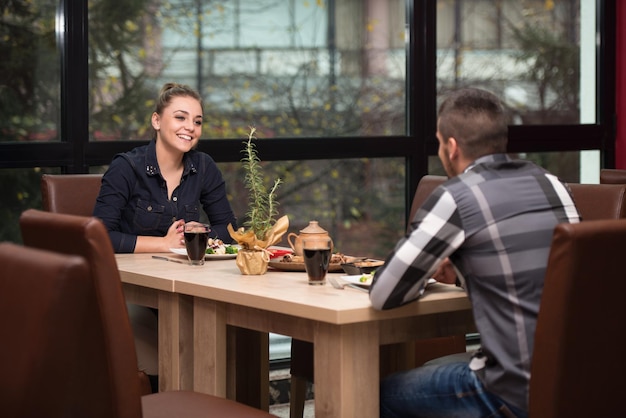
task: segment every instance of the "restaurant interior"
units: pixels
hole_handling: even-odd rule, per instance
[[[540,350],[532,370],[543,377],[531,393],[531,417],[588,416],[584,398],[602,402],[609,412],[623,384],[600,390],[578,382],[599,378],[596,359],[574,375],[568,370],[585,351],[606,345],[600,358],[621,358],[614,342],[625,329],[620,317],[619,289],[601,292],[597,285],[580,295],[566,279],[568,271],[574,281],[623,275],[618,262],[626,237],[626,157],[626,3],[616,0],[238,0],[227,3],[204,0],[96,0],[88,2],[42,0],[4,3],[0,27],[3,32],[0,101],[0,182],[4,196],[0,204],[0,331],[11,344],[0,344],[1,370],[10,370],[0,395],[9,417],[41,416],[44,411],[66,411],[58,416],[130,417],[200,416],[208,409],[216,416],[341,417],[378,415],[378,380],[387,373],[480,345],[465,292],[438,284],[420,301],[395,310],[374,312],[365,293],[352,287],[307,286],[304,270],[272,264],[260,275],[241,274],[233,257],[208,257],[202,266],[186,266],[186,255],[148,254],[114,254],[102,225],[92,215],[102,176],[115,156],[151,141],[150,119],[160,87],[167,82],[186,83],[202,95],[204,117],[198,149],[210,155],[224,175],[228,198],[239,221],[246,219],[249,201],[241,155],[251,128],[267,188],[279,177],[278,214],[288,216],[288,229],[274,247],[290,250],[289,234],[302,235],[314,220],[332,239],[334,253],[384,261],[426,196],[447,178],[437,155],[436,123],[438,106],[447,93],[467,86],[486,88],[501,97],[511,115],[508,150],[512,157],[531,160],[567,182],[584,221],[600,221],[577,234],[563,228],[545,290],[554,302],[552,315],[535,339],[551,349]],[[152,394],[147,376],[136,368],[136,349],[126,311],[126,302],[158,309],[158,394]],[[338,264],[327,274],[338,279],[344,272]],[[599,328],[592,320],[609,317]],[[595,271],[583,262],[593,259]]]

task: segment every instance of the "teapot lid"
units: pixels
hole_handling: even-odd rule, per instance
[[[310,221],[308,226],[301,230],[300,231],[301,233],[305,233],[310,234],[308,233],[323,234],[327,234],[328,232],[319,226],[318,221]]]

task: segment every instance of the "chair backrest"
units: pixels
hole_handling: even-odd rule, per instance
[[[622,377],[626,374],[626,358],[621,340],[626,332],[626,304],[623,299],[626,292],[623,258],[626,245],[626,220],[602,220],[558,225],[554,232],[535,335],[530,386],[530,418],[579,417],[598,417],[617,416],[623,408],[623,396],[626,386]]]
[[[24,244],[28,246],[79,255],[86,259],[92,270],[92,278],[98,304],[95,308],[99,309],[102,326],[102,333],[100,337],[105,353],[105,358],[101,362],[107,366],[102,372],[103,376],[94,376],[88,385],[105,385],[99,390],[110,391],[111,417],[121,417],[136,418],[141,416],[140,387],[137,375],[137,359],[134,342],[121,282],[113,249],[106,229],[100,220],[94,217],[87,217],[49,212],[33,209],[29,209],[20,216],[20,226]]]
[[[0,345],[0,366],[3,384],[0,393],[0,414],[4,417],[70,417],[91,416],[88,411],[95,398],[76,396],[85,385],[90,385],[91,371],[84,359],[80,341],[93,335],[94,310],[89,308],[95,301],[89,266],[83,257],[71,256],[20,246],[10,243],[1,243],[0,248],[0,334],[2,338]]]
[[[43,174],[41,180],[42,206],[44,210],[54,212],[85,216],[92,216],[96,201],[101,186],[102,174]]]
[[[626,170],[620,169],[601,169],[600,174],[600,184],[626,184]]]
[[[412,202],[411,207],[409,218],[409,222],[413,218],[419,207],[423,204],[426,199],[434,190],[437,187],[443,183],[448,179],[446,176],[426,175],[420,179]]]
[[[587,184],[569,183],[575,204],[578,209],[583,221],[591,220],[610,219],[618,219],[626,217],[626,184]]]
[[[586,184],[570,183],[569,186],[572,192],[574,200],[583,220],[615,219],[626,218],[626,179],[623,184]],[[412,219],[416,211],[435,188],[447,180],[445,176],[426,175],[419,181],[413,200],[410,213],[410,219]]]

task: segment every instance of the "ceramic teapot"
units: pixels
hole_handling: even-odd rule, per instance
[[[329,236],[328,232],[319,226],[318,221],[310,221],[307,227],[299,231],[300,233],[299,235],[292,232],[287,235],[287,240],[291,248],[296,256],[303,256],[303,247],[302,240],[308,238],[323,237],[327,237]],[[331,250],[333,244],[331,238]]]

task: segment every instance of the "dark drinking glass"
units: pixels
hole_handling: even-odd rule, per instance
[[[303,240],[303,255],[305,267],[308,277],[309,284],[314,285],[319,284],[323,285],[326,281],[326,274],[328,270],[331,257],[331,242],[329,238],[318,238],[320,239],[308,240]]]
[[[206,250],[208,242],[209,226],[195,222],[191,222],[186,224],[185,223],[184,237],[187,254],[189,260],[192,265],[203,265]]]

